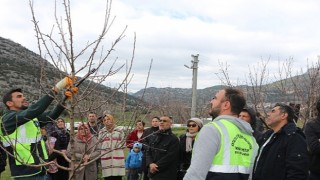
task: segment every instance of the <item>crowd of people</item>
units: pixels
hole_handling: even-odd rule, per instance
[[[254,109],[247,107],[245,97],[241,91],[233,88],[225,88],[216,93],[210,103],[211,108],[209,113],[214,119],[205,126],[200,118],[193,117],[186,121],[187,131],[178,138],[171,130],[173,120],[171,116],[153,117],[150,123],[151,127],[145,129],[145,122],[137,119],[134,130],[126,135],[125,129],[117,125],[115,118],[107,112],[98,120],[96,112],[88,112],[87,121],[78,125],[78,130],[73,138],[71,137],[64,120],[60,115],[66,106],[59,102],[52,111],[46,111],[59,91],[66,87],[70,81],[67,77],[58,83],[43,97],[30,107],[21,89],[12,89],[3,96],[3,102],[7,108],[1,120],[0,174],[6,165],[6,158],[9,162],[11,175],[15,179],[58,180],[73,178],[87,180],[96,180],[100,176],[107,180],[121,180],[125,177],[129,180],[205,180],[242,180],[246,179],[261,180],[282,180],[286,179],[309,180],[320,179],[320,99],[315,108],[319,111],[319,116],[307,122],[304,131],[297,127],[295,123],[295,113],[289,105],[277,103],[267,115],[265,122],[267,130],[261,131],[262,124],[258,118]],[[125,156],[125,148],[129,150]],[[75,168],[75,172],[69,169]]]

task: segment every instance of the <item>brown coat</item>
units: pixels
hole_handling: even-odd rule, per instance
[[[85,154],[90,155],[90,157],[89,161],[90,161],[100,155],[100,147],[98,143],[98,139],[94,136],[92,136],[92,138],[89,144],[86,143],[75,137],[75,147],[74,149],[77,162],[76,164],[80,163],[81,159],[83,158]],[[93,180],[97,179],[97,172],[96,161],[94,161],[87,165],[83,168],[78,169],[76,172],[75,179],[79,180],[83,180],[84,179],[88,180],[92,179]],[[69,143],[67,153],[68,151],[68,156],[71,156],[71,148]]]

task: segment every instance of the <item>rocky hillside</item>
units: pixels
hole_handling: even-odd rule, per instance
[[[58,69],[35,53],[16,43],[10,40],[0,37],[0,96],[9,89],[15,87],[21,87],[31,100],[36,100],[43,94],[44,90],[48,85],[52,86],[57,81],[64,76]],[[160,88],[150,87],[145,90],[141,90],[131,95],[125,95],[110,88],[102,85],[98,85],[88,81],[85,81],[84,86],[95,85],[94,91],[90,95],[91,101],[94,99],[103,100],[100,98],[106,99],[108,106],[121,103],[125,96],[127,96],[127,110],[137,107],[137,104],[144,104],[139,100],[143,95],[143,100],[149,104],[149,107],[155,108],[161,113],[173,114],[173,113],[183,111],[171,108],[174,107],[183,107],[187,115],[190,109],[192,94],[192,89],[174,88]],[[305,74],[267,84],[261,87],[262,91],[258,95],[264,98],[264,103],[285,102],[299,102],[304,100],[299,99],[309,92],[310,79],[306,72]],[[197,90],[197,109],[201,109],[208,104],[216,92],[223,87],[220,85]],[[238,86],[246,92],[249,104],[254,103],[252,98],[253,90],[257,87],[251,87],[247,85]],[[311,69],[314,71],[319,71],[319,69]],[[298,97],[297,92],[301,94]],[[297,84],[301,86],[297,88]],[[167,110],[163,109],[167,106]],[[111,94],[114,94],[111,99]]]
[[[271,104],[278,102],[283,102],[287,103],[292,102],[297,103],[301,103],[307,98],[310,86],[310,79],[308,74],[309,70],[307,73],[282,80],[276,81],[269,84],[264,85],[260,87],[254,87],[246,85],[241,85],[236,88],[242,89],[245,93],[247,97],[247,104],[257,104],[253,101],[255,100],[254,96],[258,96],[264,100],[264,103]],[[136,98],[137,97],[141,98],[143,95],[143,100],[155,106],[162,106],[166,105],[171,104],[178,101],[186,106],[190,108],[192,100],[192,88],[185,89],[181,88],[160,88],[150,87],[145,90],[141,90],[133,94]],[[207,106],[215,94],[219,90],[225,86],[217,85],[219,86],[214,86],[203,89],[197,89],[197,107],[201,109],[205,106]],[[260,89],[260,92],[257,90]]]
[[[39,98],[43,93],[47,86],[51,86],[61,78],[64,77],[63,73],[58,70],[51,64],[47,61],[43,59],[37,54],[27,49],[19,44],[7,39],[0,37],[0,98],[4,92],[12,88],[17,87],[23,88],[25,94],[27,94],[31,101]],[[116,103],[122,101],[124,94],[120,92],[115,92],[115,90],[105,86],[86,81],[83,86],[88,86],[89,82],[92,86],[94,85],[99,93],[100,97],[108,97],[112,94],[115,93],[115,96],[109,99],[107,103]],[[131,95],[128,95],[128,100],[127,104],[132,106],[136,105],[139,100]]]

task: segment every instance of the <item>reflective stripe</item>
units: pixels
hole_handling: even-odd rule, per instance
[[[26,136],[27,132],[25,124],[24,124],[19,127],[20,137],[22,136]],[[19,137],[19,136],[18,135],[18,137]]]
[[[241,132],[238,127],[231,122],[225,119],[222,119],[209,123],[215,126],[218,130],[221,136],[220,148],[217,153],[213,159],[212,164],[209,170],[211,172],[232,173],[236,173],[251,174],[253,167],[253,163],[255,159],[257,153],[258,147],[254,137],[245,133]]]
[[[26,143],[27,144],[36,143],[40,141],[41,140],[41,136],[39,136],[35,138],[28,138],[22,137],[14,139],[7,140],[3,142],[3,146],[6,147],[10,147],[8,146],[14,145],[18,143],[22,144]]]
[[[257,143],[253,143],[253,151],[251,159],[251,162],[254,162],[256,157],[258,153],[259,145]],[[256,140],[252,135],[251,139],[252,137],[252,142],[256,142]],[[253,167],[252,168],[253,170]]]
[[[210,172],[214,172],[231,173],[239,173],[248,174],[252,172],[252,167],[247,167],[236,165],[211,165],[210,169],[209,170]]]
[[[3,138],[3,146],[6,147],[17,144],[17,143],[26,144],[36,143],[40,141],[41,139],[41,134],[36,132],[36,135],[34,131],[39,131],[39,128],[34,125],[35,121],[36,123],[39,121],[35,120],[33,120],[19,126],[12,134],[1,137]],[[31,135],[35,137],[28,137],[28,134],[29,136]],[[27,124],[28,126],[30,128],[27,128]],[[28,132],[28,130],[30,131],[32,132]]]
[[[25,177],[30,177],[41,173],[44,167],[30,167],[26,164],[34,164],[48,159],[48,155],[46,150],[45,145],[40,132],[39,123],[37,119],[33,119],[17,127],[16,127],[15,131],[10,134],[2,135],[1,139],[5,147],[10,147],[10,146],[14,147],[10,150],[13,156],[10,156],[10,159],[12,178]]]
[[[227,143],[230,142],[229,134],[228,131],[222,122],[218,121],[215,123],[220,127],[223,134],[224,148],[223,160],[223,164],[229,164],[230,162],[230,153],[231,143]]]

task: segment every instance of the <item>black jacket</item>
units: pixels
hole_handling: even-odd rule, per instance
[[[259,153],[256,159],[253,172],[253,180],[288,180],[292,179],[297,180],[306,180],[308,176],[308,157],[307,146],[304,134],[300,129],[296,127],[294,123],[288,123],[279,131],[273,135],[270,140],[261,151],[262,146],[268,139],[273,133],[272,129],[268,131],[263,135],[262,140],[259,145]]]
[[[1,175],[1,171],[2,173],[5,169],[7,157],[7,155],[3,148],[1,141],[0,143],[0,147],[1,145],[0,150],[0,173]]]
[[[142,142],[144,145],[144,149],[147,149],[147,145],[149,145],[152,138],[156,137],[155,136],[154,134],[151,134],[157,132],[159,129],[159,127],[151,127],[146,129],[145,128],[143,135],[141,136]]]
[[[154,138],[151,139],[150,146],[146,153],[146,162],[148,167],[151,163],[153,163],[157,164],[158,168],[158,172],[154,173],[149,172],[149,177],[153,179],[154,180],[176,180],[177,168],[179,156],[179,139],[172,133],[171,129],[170,129],[163,132],[160,132],[156,134]]]
[[[320,176],[320,117],[317,118],[313,120],[309,121],[308,121],[305,127],[305,133],[307,141],[309,151],[310,155],[310,170],[312,173],[319,174]]]
[[[56,130],[50,134],[57,139],[54,146],[54,149],[57,150],[61,151],[62,150],[67,150],[67,147],[69,143],[70,137],[69,131],[65,129],[56,128]],[[69,167],[69,162],[61,155],[55,152],[53,152],[53,153],[49,155],[48,161],[52,161],[52,160],[56,159],[57,163],[61,166],[65,167]],[[52,174],[48,173],[50,175],[51,179],[52,180],[68,180],[69,178],[69,171],[61,169],[60,168],[57,172]]]
[[[191,161],[192,151],[190,152],[186,152],[186,138],[187,138],[186,134],[180,136],[180,146],[179,150],[180,148],[179,163],[179,170],[187,170],[189,168]],[[193,148],[194,141],[193,139],[192,146]]]
[[[258,141],[259,141],[262,136],[262,134],[260,130],[261,128],[260,126],[262,125],[260,121],[262,121],[257,118],[255,111],[254,110],[254,109],[247,107],[246,110],[250,116],[251,122],[250,120],[250,124],[253,130],[254,130],[253,135],[257,142]]]
[[[143,146],[142,150],[144,154],[146,154],[147,149],[148,150],[151,139],[155,137],[155,131],[156,133],[159,129],[159,127],[152,127],[145,129],[143,135],[141,137]],[[143,170],[144,168],[146,172],[148,170],[145,168],[148,168],[146,164],[146,155],[144,155],[142,158],[142,164],[141,166]]]

